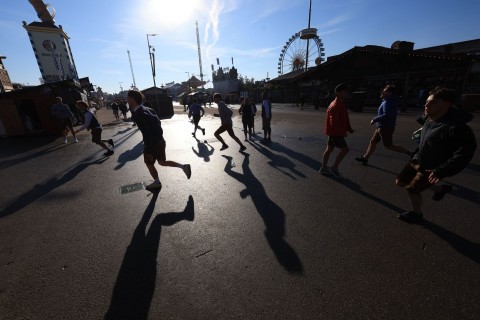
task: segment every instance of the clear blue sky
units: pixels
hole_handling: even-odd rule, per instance
[[[211,80],[210,64],[215,64],[218,56],[223,67],[231,67],[231,56],[240,74],[260,80],[267,77],[267,71],[272,79],[277,75],[277,62],[283,46],[290,36],[307,26],[309,0],[132,0],[84,0],[80,1],[62,0],[47,0],[57,11],[55,20],[71,38],[70,42],[79,76],[89,76],[92,83],[111,93],[119,91],[121,81],[124,89],[133,84],[126,50],[130,50],[137,85],[141,90],[153,85],[150,68],[146,38],[147,32],[160,34],[150,39],[156,50],[157,85],[173,81],[185,81],[188,73],[198,75],[199,71],[195,29],[195,19],[199,22],[204,74]],[[353,47],[371,44],[389,47],[396,40],[413,41],[418,48],[480,38],[480,0],[418,0],[390,1],[368,0],[312,0],[312,27],[316,27],[325,47],[326,57],[341,53]],[[28,23],[39,20],[33,8],[27,0],[14,0],[2,5],[2,19],[0,23],[0,55],[8,56],[5,63],[13,82],[39,84],[40,73],[26,32],[22,25],[23,20]]]

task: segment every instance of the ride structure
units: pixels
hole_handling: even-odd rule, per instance
[[[78,75],[72,53],[69,42],[69,37],[64,31],[61,25],[57,26],[54,19],[56,12],[54,8],[40,0],[29,0],[36,11],[37,15],[41,22],[36,21],[28,24],[23,20],[23,26],[27,31],[32,48],[44,83],[48,83],[66,80],[79,80]]]
[[[278,60],[278,74],[281,75],[286,73],[298,71],[302,70],[307,71],[309,67],[309,61],[314,60],[315,64],[319,65],[324,61],[325,51],[323,43],[319,36],[317,34],[317,29],[310,26],[311,20],[311,0],[310,1],[308,27],[292,35],[284,45]]]

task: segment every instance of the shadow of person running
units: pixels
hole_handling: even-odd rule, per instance
[[[319,170],[321,166],[320,162],[304,154],[289,148],[280,143],[272,142],[273,143],[263,144],[264,145],[272,150],[277,152],[282,153],[295,160],[302,163],[307,166],[315,170]]]
[[[296,180],[296,176],[303,178],[307,178],[304,174],[296,169],[296,165],[292,161],[286,157],[276,154],[261,145],[254,143],[250,142],[251,146],[266,157],[270,159],[268,164],[282,173],[286,175],[295,180]],[[285,168],[292,172],[295,176],[281,169],[281,168]]]
[[[131,319],[148,319],[148,315],[152,299],[154,295],[156,283],[157,265],[157,258],[162,226],[170,226],[183,220],[194,221],[194,201],[192,196],[190,195],[185,209],[180,213],[175,212],[159,214],[155,216],[147,232],[147,226],[153,214],[158,196],[159,192],[153,192],[153,196],[133,234],[131,241],[125,253],[117,278],[113,291],[110,306],[105,316],[106,320]]]
[[[432,222],[427,220],[423,220],[419,225],[422,226],[448,243],[457,251],[466,257],[470,259],[480,265],[480,244],[473,242],[458,235],[439,226]]]
[[[244,159],[242,164],[243,174],[232,171],[232,157],[223,155],[227,160],[224,171],[230,176],[245,185],[245,189],[240,192],[241,199],[245,199],[248,196],[250,196],[255,206],[257,211],[263,220],[266,228],[265,233],[266,238],[269,245],[276,257],[278,261],[289,273],[296,274],[303,274],[303,267],[301,261],[293,248],[288,244],[284,238],[285,234],[285,213],[276,203],[269,198],[262,184],[253,174],[249,166],[249,155],[244,153]]]
[[[205,139],[203,143],[202,141],[196,138],[198,151],[194,149],[192,145],[192,150],[198,157],[203,158],[205,162],[209,162],[210,160],[210,156],[212,156],[215,150]],[[209,149],[208,147],[210,147],[210,151]]]
[[[131,149],[125,151],[121,154],[118,156],[117,165],[114,169],[117,170],[121,169],[127,162],[136,160],[136,159],[140,157],[143,153],[144,146],[143,145],[143,141],[138,141],[140,142]]]
[[[46,195],[57,188],[67,183],[75,178],[79,174],[90,166],[95,164],[99,165],[106,161],[110,157],[104,157],[97,160],[92,161],[88,162],[82,162],[66,172],[63,176],[51,179],[44,183],[35,185],[28,191],[19,196],[14,202],[10,204],[6,207],[0,210],[0,219],[14,213],[26,207],[40,198]],[[84,160],[90,160],[88,158]]]

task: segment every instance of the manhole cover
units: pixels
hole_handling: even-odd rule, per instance
[[[146,189],[145,188],[145,186],[143,182],[139,182],[139,183],[130,184],[130,185],[121,186],[120,189],[121,194],[125,194],[134,192],[142,190]]]

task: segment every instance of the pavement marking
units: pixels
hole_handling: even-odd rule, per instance
[[[120,189],[120,193],[122,194],[126,194],[138,191],[143,190],[145,189],[145,185],[144,182],[140,182],[138,183],[131,184],[129,185],[121,186]]]

